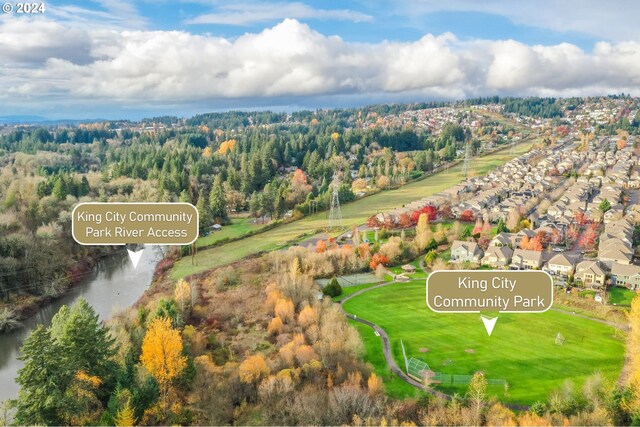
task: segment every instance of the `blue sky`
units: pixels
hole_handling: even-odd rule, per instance
[[[139,117],[154,114],[190,115],[197,112],[235,108],[264,108],[285,109],[359,105],[377,102],[397,102],[460,98],[482,95],[596,95],[622,91],[636,93],[640,85],[640,30],[636,23],[640,2],[625,0],[606,2],[591,0],[492,0],[332,1],[176,0],[172,1],[132,0],[55,1],[48,3],[45,15],[27,17],[10,14],[0,17],[0,88],[0,115],[35,114],[53,118],[70,117]]]
[[[384,40],[409,41],[422,37],[426,33],[440,34],[450,31],[462,39],[513,39],[529,44],[554,44],[568,42],[589,50],[595,42],[608,39],[590,34],[588,28],[578,31],[550,29],[543,26],[527,25],[512,19],[509,14],[487,8],[486,12],[481,8],[447,7],[447,1],[441,1],[439,6],[412,13],[412,1],[395,3],[387,1],[258,1],[197,0],[169,1],[148,1],[127,2],[146,23],[140,26],[137,19],[132,19],[127,27],[152,30],[178,30],[196,33],[208,33],[226,37],[236,37],[247,32],[258,32],[287,18],[293,18],[306,23],[324,34],[338,35],[348,41],[361,42],[379,42]],[[75,6],[88,10],[96,10],[108,13],[113,10],[109,2],[79,1],[57,2],[50,2],[53,7]],[[512,2],[504,2],[505,8],[518,6]],[[128,11],[121,16],[125,22]]]

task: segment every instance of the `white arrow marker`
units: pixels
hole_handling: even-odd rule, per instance
[[[133,265],[134,269],[136,269],[139,262],[141,258],[144,248],[136,252],[135,250],[135,252],[128,249],[127,249],[129,257]]]
[[[487,332],[490,337],[491,335],[498,318],[497,317],[493,318],[489,318],[484,316],[480,316],[483,322]]]

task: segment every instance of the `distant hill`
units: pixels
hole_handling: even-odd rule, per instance
[[[10,125],[25,124],[33,124],[54,126],[59,125],[71,125],[83,123],[103,122],[105,119],[61,119],[53,120],[42,116],[32,115],[13,115],[9,116],[0,116],[0,124]]]

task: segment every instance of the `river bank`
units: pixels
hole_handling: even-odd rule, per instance
[[[96,265],[102,260],[109,257],[117,255],[123,256],[126,252],[123,246],[100,246],[91,249],[85,257],[74,261],[68,270],[66,280],[56,287],[52,287],[50,291],[44,294],[40,295],[23,294],[10,297],[8,301],[0,301],[0,335],[10,332],[20,327],[20,322],[33,316],[37,311],[46,306],[63,297],[75,287],[82,283],[84,279],[91,275]]]
[[[164,254],[159,247],[147,247],[143,254],[138,266],[134,269],[125,251],[118,251],[110,256],[98,260],[90,274],[86,276],[76,285],[71,288],[63,295],[48,304],[37,309],[33,315],[20,322],[20,328],[8,333],[0,335],[0,382],[3,386],[0,390],[0,402],[7,399],[12,399],[16,397],[19,389],[15,381],[18,370],[24,365],[19,359],[21,346],[32,330],[40,324],[44,326],[50,325],[52,318],[63,305],[71,305],[80,297],[84,298],[94,309],[102,321],[106,321],[114,314],[135,305],[152,283],[155,273],[156,267],[160,262]]]

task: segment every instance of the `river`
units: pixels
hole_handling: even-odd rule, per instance
[[[20,348],[31,330],[40,324],[47,326],[51,323],[52,318],[63,305],[71,305],[77,298],[84,297],[103,321],[109,318],[113,313],[128,307],[135,303],[151,283],[155,266],[162,257],[161,246],[147,246],[135,270],[126,253],[118,254],[98,262],[92,273],[79,284],[70,290],[67,294],[41,309],[31,317],[22,322],[22,327],[8,334],[0,335],[0,401],[16,398],[19,388],[15,381],[18,371],[24,364],[17,358],[20,354]]]

